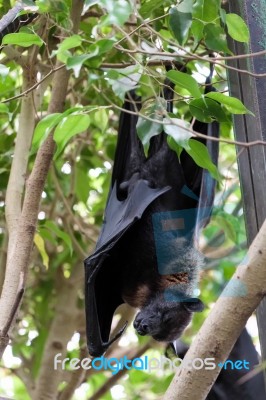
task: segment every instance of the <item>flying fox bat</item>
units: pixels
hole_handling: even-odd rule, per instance
[[[192,313],[203,310],[203,303],[193,294],[202,260],[193,243],[195,237],[210,215],[210,209],[213,203],[215,182],[208,172],[197,165],[186,152],[182,151],[180,158],[169,148],[165,132],[152,137],[147,158],[136,132],[137,116],[130,112],[140,110],[141,99],[132,91],[126,97],[119,123],[118,139],[113,169],[111,186],[105,212],[103,226],[94,253],[85,260],[85,295],[87,342],[90,355],[101,356],[113,342],[121,336],[126,326],[121,329],[115,337],[109,338],[113,315],[117,307],[124,302],[140,310],[134,321],[134,327],[140,335],[150,335],[158,341],[172,342],[179,337],[192,318]],[[209,124],[196,121],[192,129],[206,135],[218,137],[219,128],[216,122]],[[207,145],[213,161],[217,165],[218,149],[218,142],[202,139],[196,139]],[[167,111],[172,112],[173,96],[172,83],[168,82],[163,96],[167,101]]]

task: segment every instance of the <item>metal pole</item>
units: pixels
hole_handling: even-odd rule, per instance
[[[246,149],[237,148],[240,153],[238,160],[242,194],[245,216],[248,244],[252,242],[266,217],[266,146],[259,145]],[[257,140],[266,140],[266,77],[253,77],[243,73],[229,70],[229,79],[230,95],[240,98],[246,106],[249,109],[254,113],[256,117],[248,115],[238,115],[234,117],[234,127],[236,140],[240,141],[249,142]],[[229,40],[229,46],[235,55],[256,52],[266,49],[266,0],[260,0],[252,1],[250,0],[229,0],[227,7],[228,11],[240,15],[246,22],[250,31],[250,41],[249,45]],[[229,65],[242,70],[247,70],[253,73],[259,74],[266,73],[266,55],[261,56],[230,61]],[[262,353],[262,360],[266,360],[266,298],[261,303],[257,310],[257,317],[261,349]],[[266,383],[266,375],[264,369],[264,377]]]

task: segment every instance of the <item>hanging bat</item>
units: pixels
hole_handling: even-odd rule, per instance
[[[164,131],[151,139],[147,158],[136,132],[137,116],[132,113],[140,110],[141,99],[132,91],[126,97],[119,123],[118,139],[113,169],[111,186],[105,212],[103,226],[94,253],[85,260],[85,293],[87,344],[91,356],[101,356],[122,334],[127,324],[111,339],[109,338],[112,320],[116,308],[124,302],[140,310],[134,321],[134,327],[140,335],[150,335],[158,341],[172,342],[179,337],[192,318],[192,313],[204,310],[203,304],[193,293],[198,280],[198,273],[202,262],[202,258],[193,243],[199,229],[209,217],[214,196],[215,182],[208,172],[197,165],[185,151],[181,152],[180,160],[175,152],[169,148]],[[206,135],[218,137],[219,130],[217,122],[209,124],[196,121],[192,129]],[[217,165],[218,149],[218,142],[202,139],[196,139],[207,145],[213,161]],[[172,83],[168,81],[163,95],[167,102],[167,111],[172,112],[173,96]]]

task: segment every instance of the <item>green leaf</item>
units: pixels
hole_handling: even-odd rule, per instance
[[[234,114],[249,114],[254,116],[254,114],[246,108],[242,102],[238,99],[234,97],[227,96],[221,93],[215,92],[211,92],[207,94],[206,93],[205,97],[208,97],[222,104],[226,107],[228,111]]]
[[[119,74],[119,78],[113,79],[109,79],[109,83],[112,87],[113,92],[120,98],[123,100],[126,92],[136,87],[141,77],[142,73],[142,67],[139,65],[133,65],[120,70],[116,70]],[[114,72],[111,73],[114,74]]]
[[[164,118],[164,130],[166,134],[172,137],[177,144],[183,148],[188,149],[189,149],[189,143],[188,145],[189,140],[192,136],[192,133],[189,131],[190,125],[188,122],[181,119],[175,118]],[[168,124],[169,122],[173,122],[173,124]]]
[[[53,221],[47,220],[44,225],[44,227],[45,227],[51,231],[58,237],[62,239],[68,247],[70,251],[70,252],[72,256],[73,251],[72,242],[70,236],[58,227]]]
[[[61,26],[59,27],[65,28],[69,31],[71,31],[72,27],[72,25],[70,21],[70,14],[71,0],[58,0],[54,1],[50,0],[38,0],[38,2],[37,3],[42,15],[44,13],[49,13],[51,16],[56,26]]]
[[[227,45],[227,41],[225,31],[219,26],[213,24],[209,24],[204,27],[205,42],[207,46],[210,50],[213,50],[219,52],[223,52],[227,54],[232,54]]]
[[[192,13],[193,4],[193,0],[183,0],[180,2],[179,0],[179,3],[176,8],[177,8],[179,12],[184,13]]]
[[[220,8],[219,12],[221,20],[221,21],[225,26],[226,22],[226,11],[224,9]]]
[[[87,201],[89,196],[89,193],[91,189],[91,183],[86,170],[85,172],[82,168],[78,167],[76,168],[75,185],[75,195],[77,196],[78,200],[86,204]]]
[[[2,132],[2,133],[0,136],[0,153],[2,153],[0,158],[1,166],[4,166],[10,168],[9,164],[8,167],[5,162],[5,156],[4,158],[5,153],[9,155],[8,157],[10,157],[10,154],[9,154],[10,150],[13,146],[16,135],[14,133],[10,135],[7,135]]]
[[[192,34],[194,37],[197,43],[203,38],[204,24],[204,23],[198,20],[194,20],[192,21],[191,30]]]
[[[7,105],[2,103],[1,105],[0,103],[0,113],[5,113],[3,114],[7,113],[8,114],[9,113],[9,109]]]
[[[75,56],[69,55],[68,56],[66,60],[67,69],[68,69],[72,68],[74,71],[75,77],[78,77],[82,66],[87,60],[96,58],[97,56],[99,59],[98,64],[100,64],[102,60],[101,55],[104,54],[112,49],[115,42],[115,40],[113,39],[102,39],[97,42],[90,45],[88,50],[89,50],[88,54],[76,55]]]
[[[194,6],[194,8],[193,17],[202,21],[209,22],[211,22],[217,19],[218,15],[218,11],[220,6],[220,0],[197,0]]]
[[[76,34],[77,35],[73,35],[63,40],[58,46],[58,52],[62,52],[73,48],[81,46],[82,40],[81,36]]]
[[[7,34],[3,39],[2,44],[18,45],[22,47],[29,47],[33,45],[42,46],[43,42],[41,38],[36,34],[22,33],[10,33],[12,34]]]
[[[212,122],[212,117],[211,119],[210,111],[208,108],[207,104],[204,103],[203,99],[193,99],[189,104],[189,108],[192,115],[194,117],[199,121],[208,123]]]
[[[168,135],[167,138],[167,142],[170,148],[174,151],[175,151],[179,159],[180,159],[180,156],[183,150],[183,147],[177,144],[175,140],[173,139],[174,138]]]
[[[51,242],[52,244],[57,245],[57,243],[56,239],[53,235],[50,230],[45,227],[43,227],[41,226],[38,230],[38,231],[41,236],[45,241],[47,240]]]
[[[73,115],[73,114],[63,118],[63,119],[58,125],[55,130],[54,135],[54,139],[57,145],[57,151],[56,149],[55,159],[61,153],[68,142],[72,137],[84,131],[89,127],[90,123],[90,116],[81,114]]]
[[[146,102],[144,106],[141,110],[140,113],[148,117],[157,121],[162,121],[162,123],[148,120],[140,116],[137,123],[137,134],[143,145],[145,154],[147,155],[151,138],[161,133],[163,129],[163,114],[162,110],[166,110],[166,103],[165,99],[161,98],[157,98],[155,104],[154,101],[150,102]]]
[[[43,261],[43,265],[48,269],[49,265],[49,257],[47,253],[45,248],[45,244],[43,239],[37,232],[34,236],[34,242],[36,246],[38,249]]]
[[[104,54],[112,49],[116,40],[114,39],[102,39],[91,45],[90,46],[89,48],[90,52],[94,53],[94,52],[97,48],[98,53],[97,54],[99,55]]]
[[[120,74],[118,70],[115,70],[112,69],[108,70],[108,71],[106,75],[106,77],[112,80],[117,80],[120,76]]]
[[[172,70],[167,72],[167,77],[174,83],[181,88],[183,88],[187,90],[192,96],[196,98],[200,98],[202,95],[197,82],[192,76],[182,72]]]
[[[128,1],[124,0],[101,0],[100,3],[107,11],[107,15],[104,17],[99,25],[101,26],[116,25],[122,26],[129,18],[131,13],[133,12],[132,6]]]
[[[213,178],[219,181],[220,179],[220,175],[217,168],[213,162],[212,161],[210,155],[206,146],[202,143],[194,139],[190,139],[189,142],[189,149],[186,149],[187,152],[192,158],[195,162],[200,167],[208,170]]]
[[[214,216],[213,219],[224,232],[226,237],[227,238],[231,240],[232,242],[237,243],[237,235],[239,231],[239,219],[230,214],[223,211],[219,211],[219,213]]]
[[[78,77],[83,64],[85,61],[98,55],[98,48],[95,48],[93,53],[88,54],[84,54],[76,56],[72,56],[67,59],[66,65],[67,69],[73,69],[75,77],[77,78]]]
[[[139,117],[137,125],[137,132],[138,136],[141,141],[144,148],[145,155],[147,156],[148,151],[151,138],[161,133],[163,129],[163,125],[159,123],[150,121],[145,119],[141,117]]]
[[[192,23],[192,12],[191,14],[192,6],[192,1],[190,0],[186,0],[177,7],[173,8],[170,8],[169,23],[170,28],[178,42],[181,46],[186,41],[190,27]],[[191,6],[186,8],[185,7],[185,2],[186,3]],[[188,10],[186,11],[180,11],[182,10]]]
[[[226,14],[226,23],[228,30],[229,35],[235,40],[240,42],[244,42],[248,43],[250,38],[249,31],[248,27],[244,20],[238,15],[233,13],[228,13],[230,14]]]
[[[146,19],[147,18],[149,18],[151,14],[151,11],[154,11],[165,4],[166,3],[165,0],[145,0],[147,1],[143,1],[141,7],[139,11],[141,16]]]
[[[65,63],[66,63],[68,58],[71,57],[72,57],[72,53],[69,50],[73,48],[78,47],[80,46],[82,42],[82,38],[78,35],[74,35],[72,36],[67,38],[63,40],[64,41],[60,43],[57,50],[55,50],[52,52],[52,56],[57,55],[57,58],[61,61]]]
[[[109,120],[108,115],[105,109],[99,109],[99,110],[93,113],[92,112],[91,118],[92,122],[96,127],[100,129],[102,133],[106,130],[108,123]]]
[[[194,117],[199,121],[208,123],[212,122],[213,117],[214,118],[219,122],[224,122],[228,121],[228,119],[220,104],[213,100],[208,98],[203,98],[205,99],[196,99],[192,100],[189,104],[189,108],[192,115]]]
[[[38,122],[34,132],[32,144],[32,153],[35,153],[54,127],[60,122],[63,117],[64,116],[60,113],[54,113],[56,114],[52,114],[48,115]]]

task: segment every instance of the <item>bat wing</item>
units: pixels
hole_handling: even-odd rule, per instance
[[[193,197],[198,200],[195,226],[194,231],[194,238],[197,243],[199,236],[201,229],[205,227],[208,224],[212,211],[214,200],[216,181],[211,175],[208,170],[203,169],[196,165],[189,155],[183,151],[183,157],[182,162],[184,173],[190,189],[185,187],[184,191],[189,197]],[[218,122],[206,123],[196,120],[193,126],[193,131],[206,135],[206,139],[198,138],[196,140],[204,144],[207,148],[212,162],[216,167],[218,163],[219,145],[219,141],[214,139],[218,139],[220,127]],[[211,84],[213,72],[213,65],[211,65],[210,75],[206,78],[206,86],[205,93],[215,91],[215,89]]]
[[[95,258],[111,249],[125,232],[136,220],[140,219],[143,213],[150,203],[170,188],[166,186],[162,188],[151,188],[149,181],[140,178],[140,172],[146,159],[144,154],[143,147],[137,136],[136,130],[137,118],[136,114],[140,109],[141,102],[139,97],[132,91],[127,94],[123,107],[124,111],[120,116],[118,138],[112,175],[111,189],[108,197],[102,229],[97,243],[95,251],[86,261]]]
[[[170,189],[169,186],[161,189],[149,187],[148,182],[140,178],[133,186],[129,196],[124,200],[120,202],[117,198],[117,184],[115,183],[110,194],[105,212],[105,217],[101,233],[97,243],[95,253],[86,260],[93,259],[100,255],[109,251],[130,226],[140,218],[147,207],[158,197]],[[134,175],[132,179],[137,179]]]
[[[207,170],[203,170],[199,201],[197,216],[196,230],[195,235],[196,241],[199,235],[200,230],[208,224],[212,211],[214,200],[216,181],[210,174]],[[207,147],[213,163],[216,166],[218,162],[219,142],[217,141],[207,140]],[[219,138],[219,124],[216,122],[207,125],[207,137]]]
[[[121,335],[125,327],[109,342],[109,337],[113,315],[117,307],[124,302],[121,296],[120,274],[116,267],[115,262],[110,255],[112,249],[123,235],[141,216],[150,203],[163,193],[167,191],[167,187],[161,190],[149,188],[147,182],[143,180],[139,180],[135,185],[133,191],[127,199],[123,201],[119,201],[116,196],[116,183],[114,186],[108,200],[103,228],[94,253],[85,260],[85,283],[86,321],[89,351],[91,355],[101,355],[110,345],[114,341]]]
[[[195,234],[196,241],[200,233],[201,228],[205,227],[208,224],[212,211],[214,200],[216,181],[205,168],[202,173],[199,201],[197,216],[197,220]],[[219,139],[220,128],[219,123],[215,121],[209,124],[196,121],[194,127],[195,131],[205,134],[209,138]],[[206,145],[212,161],[216,167],[218,163],[219,147],[219,140],[211,140],[205,139],[204,144]],[[206,80],[206,85],[205,94],[216,90],[211,84],[212,77],[214,69],[213,63],[210,67],[210,74]]]

